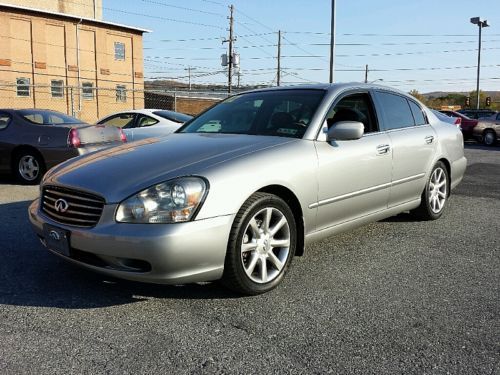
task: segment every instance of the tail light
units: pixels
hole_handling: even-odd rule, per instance
[[[458,127],[462,126],[461,125],[462,119],[459,117],[458,116],[455,120],[454,124]]]
[[[77,148],[81,146],[81,141],[79,137],[78,131],[76,128],[72,128],[70,131],[68,138],[68,145],[73,147]]]
[[[123,143],[127,142],[127,138],[126,135],[121,128],[119,129],[120,133],[120,138]]]

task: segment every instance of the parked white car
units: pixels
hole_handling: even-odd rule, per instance
[[[128,141],[137,141],[145,138],[162,136],[167,135],[175,131],[184,123],[191,119],[192,116],[173,111],[157,109],[141,109],[139,110],[133,110],[115,113],[98,120],[97,124],[102,125],[114,126],[123,129]]]

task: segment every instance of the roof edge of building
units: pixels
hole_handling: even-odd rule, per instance
[[[91,18],[74,15],[35,8],[23,6],[16,5],[0,2],[0,8],[8,8],[14,10],[23,10],[31,12],[55,16],[65,18],[76,20],[80,21],[80,20],[98,24],[106,25],[119,28],[130,30],[138,31],[142,33],[148,33],[152,32],[152,30],[135,27],[117,23],[104,21]]]

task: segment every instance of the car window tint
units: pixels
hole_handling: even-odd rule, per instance
[[[79,124],[84,123],[78,119],[59,112],[47,110],[25,109],[23,110],[17,110],[17,113],[27,120],[35,124],[44,125],[70,124]]]
[[[0,113],[0,130],[1,130],[5,129],[8,125],[9,123],[11,118],[10,115],[9,115],[5,113]]]
[[[163,111],[154,111],[153,113],[166,119],[169,120],[179,123],[183,123],[188,121],[193,118],[192,116],[181,113],[170,111],[165,110]]]
[[[358,93],[343,97],[338,103],[329,110],[327,117],[328,124],[332,126],[335,122],[344,121],[358,121],[363,123],[364,127],[364,133],[369,133],[378,131],[377,123],[375,119],[375,115],[369,94],[367,93]]]
[[[143,115],[138,115],[140,116],[137,122],[138,123],[137,127],[147,127],[155,124],[159,122],[159,121],[149,116]]]
[[[385,129],[388,130],[416,126],[407,99],[399,95],[390,93],[378,92],[377,96],[385,116]]]
[[[40,114],[35,113],[33,114],[28,114],[24,116],[23,117],[33,123],[38,124],[44,124],[44,120],[42,115]]]
[[[111,117],[99,123],[102,125],[107,125],[122,128],[129,128],[133,127],[135,114],[133,113],[130,113],[126,114],[119,114]]]
[[[422,125],[427,124],[427,121],[425,117],[421,108],[414,102],[410,100],[408,102],[416,125]]]

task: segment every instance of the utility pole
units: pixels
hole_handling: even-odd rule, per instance
[[[277,86],[280,86],[281,80],[281,30],[279,30],[278,33],[278,42],[277,61]]]
[[[477,77],[476,94],[477,96],[476,109],[480,109],[480,72],[481,52],[482,28],[490,26],[487,21],[488,20],[484,20],[479,17],[474,17],[470,19],[470,23],[477,25],[479,28],[479,33],[478,54]]]
[[[329,82],[332,83],[334,82],[335,56],[335,25],[336,27],[335,20],[335,0],[332,0],[331,19],[331,31],[330,52],[330,78]]]
[[[368,83],[368,73],[369,69],[368,68],[368,64],[366,64],[365,67],[365,81],[363,82]]]
[[[234,9],[234,5],[230,5],[230,13],[229,22],[230,20],[229,29],[229,38],[228,40],[224,40],[223,43],[227,42],[229,43],[228,52],[228,93],[231,93],[232,89],[232,80],[233,62],[234,64],[233,57],[233,43],[236,39],[233,36],[233,26],[234,20],[233,15]]]
[[[241,72],[238,68],[237,76],[237,80],[238,78],[237,83],[237,88],[240,88],[240,80],[241,76]]]
[[[193,68],[190,66],[188,66],[188,68],[183,69],[188,71],[189,92],[190,91],[191,91],[192,86],[191,83],[191,70],[195,70],[197,68]]]

